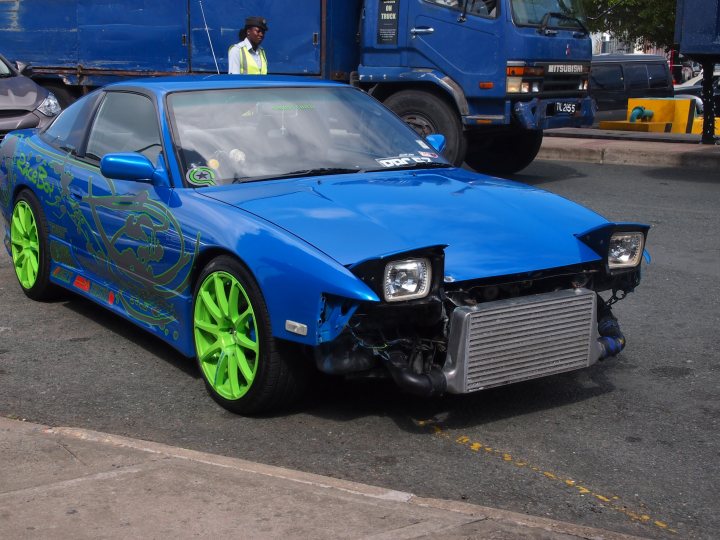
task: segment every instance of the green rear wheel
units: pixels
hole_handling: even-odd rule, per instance
[[[299,384],[298,367],[287,361],[286,356],[280,353],[276,340],[272,337],[269,318],[262,295],[250,273],[236,260],[228,256],[220,256],[210,262],[201,273],[195,289],[193,319],[194,338],[198,363],[208,391],[215,401],[230,411],[243,414],[258,413],[276,409],[298,395]]]
[[[37,198],[29,190],[24,190],[18,195],[13,209],[10,226],[11,254],[16,276],[24,293],[29,297],[38,301],[49,297],[52,287],[49,281],[49,272],[50,260],[47,245],[47,226]]]

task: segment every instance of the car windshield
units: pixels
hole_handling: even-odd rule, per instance
[[[539,26],[543,25],[548,28],[568,28],[585,30],[586,18],[581,0],[511,0],[514,23],[520,26]]]
[[[6,64],[2,58],[0,58],[0,77],[9,77],[13,75],[12,71],[10,69]]]
[[[423,139],[398,118],[365,93],[350,87],[313,87],[281,88],[254,88],[186,91],[169,94],[167,101],[178,157],[188,184],[195,187],[253,181],[265,179],[405,168],[449,167],[448,163]]]

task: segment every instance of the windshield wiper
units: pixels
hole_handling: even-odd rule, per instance
[[[585,25],[579,18],[558,12],[547,12],[541,20],[540,25],[538,29],[538,33],[544,34],[548,34],[548,24],[551,18],[576,22],[582,30],[586,35],[590,35],[589,31]]]
[[[252,182],[261,180],[278,179],[297,178],[313,176],[317,176],[339,174],[348,174],[352,173],[365,172],[364,170],[355,168],[341,168],[323,167],[325,168],[304,169],[285,173],[257,176],[235,177],[232,183]]]

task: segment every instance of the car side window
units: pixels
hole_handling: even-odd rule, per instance
[[[467,0],[468,4],[467,11],[468,14],[486,17],[496,17],[497,13],[497,0]],[[425,0],[425,2],[441,6],[460,11],[463,9],[463,0]]]
[[[624,89],[624,85],[621,67],[618,65],[600,65],[598,66],[592,66],[590,74],[590,84],[592,88],[603,90],[620,90]]]
[[[102,95],[102,91],[97,91],[81,101],[77,101],[61,112],[60,114],[41,136],[46,142],[59,149],[65,151],[75,152],[80,148],[83,143],[86,132],[86,127],[90,120],[98,102]]]
[[[154,105],[148,97],[142,95],[124,92],[109,92],[101,104],[90,133],[86,153],[87,158],[99,160],[108,153],[121,152],[138,152],[146,156],[154,165],[157,161],[158,156],[162,149],[159,128]]]
[[[648,89],[648,74],[646,64],[640,64],[634,65],[632,64],[625,66],[625,74],[629,89]]]
[[[649,78],[649,84],[650,88],[664,88],[669,86],[668,75],[667,69],[663,65],[655,64],[651,64],[647,66]]]

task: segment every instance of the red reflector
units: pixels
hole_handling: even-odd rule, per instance
[[[89,291],[91,285],[89,280],[81,276],[77,276],[75,280],[74,281],[74,286],[77,288],[82,290],[86,292]]]
[[[494,85],[494,83],[492,82],[479,82],[479,88],[482,89],[492,89]]]

